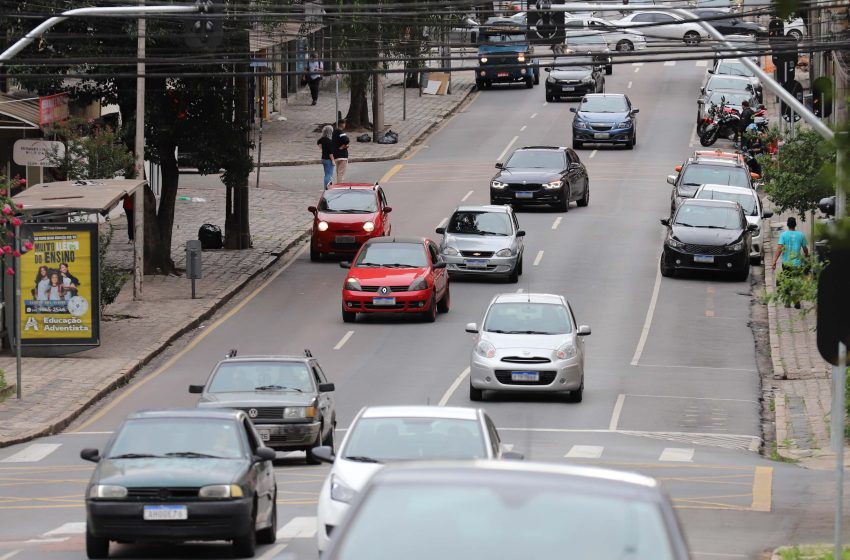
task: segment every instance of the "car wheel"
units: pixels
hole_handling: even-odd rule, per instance
[[[630,150],[634,148],[634,142],[632,138],[630,138],[626,143],[625,145],[626,149]]]
[[[736,272],[735,277],[736,281],[745,281],[748,279],[750,270],[749,264],[748,264],[740,270]]]
[[[632,42],[628,40],[624,39],[617,43],[616,48],[617,51],[626,52],[634,50],[634,46]]]
[[[471,401],[479,402],[483,400],[483,390],[475,388],[471,385],[469,387],[469,397]]]
[[[343,309],[342,312],[342,318],[344,323],[351,323],[355,322],[356,318],[356,312],[353,312],[347,311]]]
[[[799,42],[802,38],[802,33],[796,29],[792,29],[785,35],[792,37],[794,40]]]
[[[509,275],[507,279],[507,282],[513,284],[517,283],[519,280],[519,273],[518,266],[515,266],[514,268]]]
[[[564,212],[568,212],[570,203],[568,193],[565,191],[563,197],[555,206],[559,211]]]
[[[257,534],[255,529],[256,523],[256,512],[252,515],[251,524],[251,528],[245,536],[234,538],[232,544],[234,556],[238,558],[253,558],[256,552]]]
[[[660,272],[663,277],[670,278],[674,277],[675,273],[674,267],[668,266],[665,263],[663,253],[660,260]]]
[[[522,254],[520,254],[519,260],[517,266],[517,271],[520,276],[523,274],[523,261]]]
[[[308,465],[318,465],[322,463],[312,452],[313,448],[317,447],[323,444],[321,432],[323,426],[321,426],[320,431],[314,443],[309,447],[305,450],[306,454],[305,458]]]
[[[757,266],[762,264],[762,256],[758,256],[754,257],[751,257],[750,260],[751,265],[755,265]]]
[[[276,491],[271,506],[272,510],[270,523],[268,527],[257,532],[257,542],[260,544],[269,545],[275,543],[277,538],[277,520]]]
[[[578,403],[582,402],[583,398],[584,383],[584,379],[582,377],[582,381],[579,389],[570,392],[568,398],[569,402]]]
[[[330,447],[333,452],[334,448],[334,434],[336,427],[336,422],[334,422],[331,427],[328,434],[322,441],[322,445],[325,446]]]
[[[583,148],[583,143],[579,141],[573,139],[572,146],[574,150]]]
[[[548,92],[545,94],[545,98],[546,102],[552,102],[554,101],[554,97],[549,93]]]
[[[450,309],[451,298],[449,285],[447,284],[445,293],[443,297],[437,305],[437,308],[440,313],[448,313]]]
[[[534,84],[534,79],[530,77],[525,79],[526,88],[529,89],[533,88]]]
[[[606,65],[605,70],[605,74],[608,75],[612,75],[613,71],[613,65],[609,64],[610,65]]]
[[[539,68],[536,68],[536,70],[534,74],[534,85],[539,85],[540,81],[540,79]]]
[[[428,323],[432,323],[436,321],[437,315],[437,303],[434,295],[432,299],[428,310],[423,312],[422,316],[424,321]]]
[[[315,247],[311,242],[310,249],[310,258],[311,262],[316,262],[320,261],[321,257],[321,253],[319,252],[317,247]]]
[[[685,34],[683,39],[685,44],[690,45],[698,45],[700,42],[700,34],[694,31],[690,31]]]
[[[481,90],[485,88],[485,82],[482,80],[476,80],[476,82],[475,83],[478,90]]]
[[[577,201],[577,206],[582,207],[587,207],[589,204],[589,181],[586,185],[582,198]]]
[[[89,559],[104,559],[109,557],[109,539],[94,537],[88,530],[86,533],[86,554]]]

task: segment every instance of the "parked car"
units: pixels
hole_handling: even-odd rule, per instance
[[[705,184],[715,184],[744,187],[752,189],[754,177],[742,155],[729,152],[702,150],[697,150],[684,164],[676,166],[677,175],[668,175],[667,183],[673,186],[671,194],[671,217],[682,201],[695,195],[699,187]]]
[[[496,167],[499,171],[490,182],[490,204],[543,204],[552,205],[561,211],[567,212],[571,201],[575,200],[579,208],[589,205],[589,180],[586,168],[574,151],[564,147],[540,146],[530,146],[515,150],[505,163],[497,162]]]
[[[570,52],[591,55],[594,61],[597,65],[604,66],[606,75],[611,75],[613,71],[611,52],[603,32],[599,31],[571,31],[567,30],[565,33],[565,40],[566,52]]]
[[[393,209],[388,205],[384,191],[377,183],[340,183],[331,186],[324,191],[317,206],[309,206],[308,211],[314,215],[311,237],[310,250],[311,261],[319,261],[323,255],[328,253],[353,255],[369,239],[391,234],[392,229],[389,214]]]
[[[643,11],[632,13],[611,23],[618,27],[636,27],[650,37],[679,40],[689,45],[697,45],[703,40],[709,38],[708,33],[701,28],[698,24],[692,21],[686,21],[680,16],[658,11]]]
[[[545,84],[545,98],[548,103],[563,98],[573,98],[580,97],[588,93],[604,93],[605,87],[605,79],[603,73],[603,66],[597,64],[592,57],[556,57],[553,62],[553,66],[544,68],[548,75]]]
[[[751,248],[750,259],[752,264],[761,264],[764,253],[763,243],[765,226],[769,225],[763,221],[773,216],[773,211],[764,211],[759,197],[755,190],[744,187],[739,187],[707,184],[700,187],[695,195],[694,199],[723,200],[737,203],[741,205],[748,222],[757,226],[751,234]]]
[[[491,300],[480,326],[475,323],[466,324],[466,332],[475,334],[470,360],[469,395],[472,401],[482,401],[485,391],[553,393],[560,394],[567,393],[572,402],[581,402],[583,397],[585,348],[583,338],[591,333],[590,326],[577,324],[572,308],[563,296],[549,294],[512,293],[498,295]]]
[[[730,273],[736,280],[745,281],[749,276],[752,233],[758,226],[747,221],[740,203],[727,201],[687,199],[683,201],[671,218],[661,218],[661,222],[668,230],[663,246],[659,269],[663,277],[673,277],[678,270],[706,270]]]
[[[473,206],[469,205],[456,208],[445,227],[436,228],[436,233],[443,236],[440,245],[440,251],[451,277],[476,276],[506,278],[509,283],[516,283],[522,273],[525,230],[521,230],[512,207],[507,205]]]
[[[725,35],[746,35],[754,38],[767,37],[767,28],[757,23],[743,20],[739,17],[731,17],[729,12],[712,8],[699,8],[692,11],[700,18],[705,20],[721,33]]]
[[[209,540],[232,540],[236,557],[253,557],[257,543],[270,544],[275,541],[277,529],[277,489],[273,469],[274,451],[263,445],[255,428],[244,411],[187,409],[138,412],[130,415],[111,436],[102,453],[92,448],[82,449],[80,458],[97,464],[85,491],[86,523],[86,550],[88,558],[108,558],[110,541],[131,542],[159,541],[170,542]]]
[[[759,79],[748,67],[741,63],[740,59],[717,59],[712,68],[708,69],[708,73],[715,76],[726,75],[731,76],[746,77],[749,81],[759,101],[763,101],[763,87]],[[758,63],[757,59],[752,61]]]
[[[798,17],[794,18],[789,18],[784,21],[784,32],[786,36],[791,37],[798,41],[807,35],[806,27],[802,18]]]
[[[312,448],[322,445],[333,447],[336,413],[333,383],[329,383],[317,360],[307,351],[301,356],[237,356],[236,350],[231,350],[225,359],[218,363],[203,385],[190,385],[189,392],[200,396],[197,406],[204,409],[229,408],[243,410],[254,424],[264,444],[276,450],[285,451],[305,451],[307,464],[318,464],[318,460],[312,455]]]
[[[578,106],[569,110],[575,113],[572,125],[573,149],[581,149],[585,143],[596,143],[607,144],[624,143],[627,149],[632,149],[636,144],[637,139],[636,124],[636,115],[640,109],[633,108],[628,97],[623,94],[589,94],[584,97]]]
[[[720,101],[726,99],[726,106],[741,111],[743,100],[748,101],[754,110],[759,103],[758,94],[750,79],[742,76],[722,75],[716,75],[708,74],[705,84],[700,89],[700,95],[697,99],[697,117],[696,121],[698,126],[704,121],[712,104],[719,105],[718,96],[713,94],[717,91],[721,92]]]
[[[598,31],[603,33],[603,37],[607,43],[609,49],[623,52],[646,49],[646,40],[644,34],[637,30],[627,30],[618,28],[606,20],[598,17],[586,16],[578,17],[574,13],[572,17],[565,17],[564,27],[567,32],[574,30]]]

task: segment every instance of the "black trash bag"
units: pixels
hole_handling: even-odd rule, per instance
[[[199,228],[198,234],[198,238],[201,243],[202,249],[219,249],[223,247],[223,236],[220,228],[215,225],[206,223]]]
[[[380,144],[394,144],[398,143],[398,133],[389,130],[381,137],[376,141]]]
[[[359,142],[367,143],[372,141],[371,135],[367,133],[365,133],[358,136],[357,136],[356,140]]]

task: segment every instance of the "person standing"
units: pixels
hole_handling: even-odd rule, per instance
[[[340,118],[337,124],[337,128],[333,131],[334,153],[334,160],[336,168],[336,183],[343,183],[349,157],[348,148],[349,150],[349,138],[345,132],[346,124],[345,119]]]
[[[744,100],[742,103],[742,108],[740,114],[740,118],[736,132],[734,142],[737,145],[743,147],[744,145],[744,135],[746,134],[746,130],[749,125],[753,123],[754,115],[755,114],[748,101]]]
[[[808,257],[809,253],[806,236],[802,232],[796,231],[797,224],[796,220],[793,216],[788,218],[787,223],[787,230],[782,232],[778,240],[777,252],[775,253],[771,269],[776,270],[777,261],[782,257],[782,269],[781,274],[788,275],[799,275],[801,272],[801,263],[800,255],[801,253]],[[801,305],[799,301],[795,301],[794,307],[800,309]],[[785,307],[790,307],[787,303]]]
[[[317,142],[321,149],[321,157],[324,173],[323,189],[327,189],[333,179],[333,174],[335,165],[333,133],[334,129],[331,125],[325,125],[322,130],[322,135]]]
[[[131,242],[134,240],[134,202],[132,193],[124,196],[123,201],[123,208],[126,215],[128,232],[128,241]]]
[[[312,99],[312,105],[316,105],[317,103],[320,82],[323,76],[323,64],[319,57],[318,53],[314,52],[308,64],[307,82],[309,87]]]

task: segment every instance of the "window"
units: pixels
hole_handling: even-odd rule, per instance
[[[324,212],[357,213],[372,213],[377,212],[376,201],[374,193],[367,190],[359,189],[331,189],[326,191],[319,204],[319,209]]]
[[[246,419],[242,421],[244,422],[243,426],[245,430],[251,452],[255,452],[260,445],[256,437],[254,429],[250,421]]]
[[[326,383],[327,382],[327,378],[324,372],[318,363],[314,363],[313,368],[318,371],[319,377],[322,383]]]
[[[387,201],[383,190],[379,188],[377,190],[380,201],[382,207],[386,207],[387,205]]]
[[[365,245],[354,265],[355,267],[392,266],[400,268],[419,268],[428,266],[425,250],[420,243],[411,243],[398,242],[394,243],[373,243]]]
[[[210,455],[215,457],[232,459],[244,457],[243,444],[239,432],[243,427],[231,419],[201,418],[144,418],[128,420],[118,432],[107,456],[114,458],[121,455],[134,454],[177,457],[192,454]]]
[[[654,13],[654,21],[661,23],[665,23],[677,21],[674,17],[668,14],[658,13]]]
[[[435,263],[440,262],[439,255],[439,253],[434,245],[430,243],[428,243],[428,250],[430,254],[431,260],[431,262],[435,264]]]
[[[359,456],[372,458],[379,461],[437,459],[481,459],[487,457],[481,425],[477,420],[442,418],[416,417],[379,417],[375,418],[362,418],[351,428],[351,432],[341,453],[343,457]]]
[[[561,305],[546,303],[521,302],[495,303],[488,312],[484,322],[483,331],[510,334],[564,334],[572,332],[571,324],[567,309]]]
[[[643,14],[639,14],[635,15],[632,21],[635,22],[647,23],[655,21],[653,16],[655,15],[650,13]]]
[[[583,28],[584,24],[582,20],[569,20],[565,22],[564,26],[567,28]]]
[[[558,151],[528,150],[518,150],[509,158],[504,167],[511,168],[531,168],[554,169],[564,169],[565,165],[564,156],[563,152]]]
[[[485,421],[491,442],[493,450],[494,456],[498,456],[501,449],[500,444],[501,446],[500,438],[497,430],[492,421],[489,417],[485,417]]]
[[[505,212],[458,211],[454,213],[449,222],[447,232],[459,234],[486,235],[509,236],[512,232],[510,220]]]

